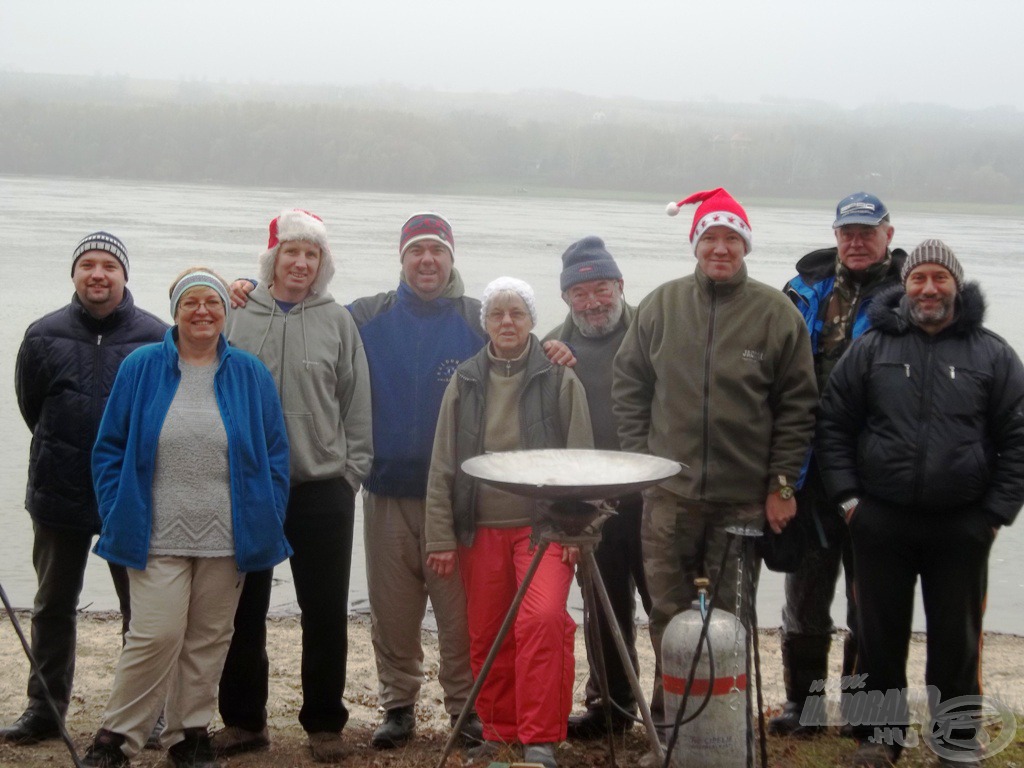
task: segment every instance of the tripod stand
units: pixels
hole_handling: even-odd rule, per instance
[[[584,601],[590,612],[600,604],[605,614],[635,698],[638,703],[651,748],[660,758],[663,753],[651,715],[617,623],[594,553],[600,538],[601,524],[613,513],[610,508],[584,500],[615,497],[650,486],[679,472],[679,463],[648,456],[616,452],[554,449],[493,454],[473,458],[462,464],[465,472],[485,482],[513,493],[553,501],[536,525],[538,544],[534,555],[449,738],[438,763],[438,768],[443,767],[475,702],[505,638],[515,622],[520,606],[546,550],[552,542],[579,548]],[[600,670],[599,683],[604,701],[610,702],[602,650],[597,648],[597,665]],[[574,484],[558,483],[563,478],[574,478]],[[614,747],[609,738],[614,765]]]

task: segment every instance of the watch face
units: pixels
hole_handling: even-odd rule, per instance
[[[779,495],[781,499],[786,500],[793,498],[794,494],[794,490],[792,486],[784,486],[779,489]]]

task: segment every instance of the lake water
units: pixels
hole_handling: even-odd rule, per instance
[[[73,247],[82,236],[96,229],[109,229],[126,241],[131,265],[129,286],[140,306],[168,319],[167,285],[186,265],[207,264],[228,278],[254,274],[256,256],[265,249],[268,221],[283,208],[303,207],[325,218],[338,267],[331,291],[343,303],[396,286],[399,274],[397,245],[400,226],[413,211],[438,210],[451,220],[455,236],[455,261],[470,295],[479,296],[490,279],[507,274],[527,280],[536,291],[542,333],[563,320],[566,310],[558,291],[561,253],[569,243],[590,233],[602,236],[624,272],[627,298],[634,304],[658,284],[692,271],[694,263],[687,239],[692,208],[673,219],[664,214],[664,200],[630,201],[360,193],[131,183],[105,180],[0,177],[0,238],[4,279],[0,312],[0,516],[0,581],[16,606],[30,606],[36,585],[31,563],[31,522],[23,507],[29,434],[19,414],[12,386],[16,353],[27,324],[71,299],[70,263]],[[895,244],[908,250],[927,237],[940,237],[959,255],[969,279],[980,281],[989,302],[987,325],[1008,339],[1019,353],[1024,349],[1024,222],[1013,217],[919,211],[903,213],[894,205]],[[747,206],[755,241],[748,263],[751,276],[779,287],[792,276],[795,260],[811,250],[831,244],[834,200],[806,207]],[[1024,634],[1024,573],[1018,563],[1024,544],[1024,524],[1002,530],[991,555],[987,629]],[[117,606],[104,561],[91,556],[81,607],[108,610]],[[757,604],[761,625],[778,626],[782,601],[782,576],[764,572]],[[364,564],[358,516],[350,601],[354,610],[367,610]],[[271,605],[274,611],[295,610],[289,568],[280,567]],[[832,610],[838,625],[843,625],[845,612],[838,599]],[[924,629],[919,604],[914,626]],[[694,191],[683,185],[679,196]],[[572,597],[578,616],[579,596]]]

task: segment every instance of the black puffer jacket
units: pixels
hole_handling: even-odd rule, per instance
[[[824,480],[831,497],[838,501],[854,495],[874,496],[891,504],[923,512],[962,507],[980,507],[993,526],[1012,523],[1024,501],[1024,368],[1011,347],[1000,337],[982,327],[985,303],[977,284],[967,283],[958,299],[955,323],[931,337],[910,322],[902,285],[878,297],[870,313],[873,329],[856,341],[834,369],[825,392],[815,441]]]
[[[136,308],[131,294],[126,290],[124,298],[114,312],[99,321],[87,312],[75,295],[67,306],[48,314],[29,326],[17,357],[15,381],[18,403],[26,423],[32,432],[25,506],[34,520],[50,526],[99,532],[100,525],[91,477],[91,453],[108,395],[122,360],[137,347],[161,340],[168,325],[146,311]]]

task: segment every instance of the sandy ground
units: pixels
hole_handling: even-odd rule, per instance
[[[438,659],[436,635],[424,632],[426,679],[417,710],[417,738],[408,749],[379,753],[368,747],[369,736],[380,717],[377,707],[376,681],[368,618],[353,615],[349,630],[348,681],[345,698],[352,717],[344,735],[352,750],[343,764],[354,766],[436,766],[448,731],[448,720],[441,704],[441,689],[437,682]],[[299,626],[297,616],[270,619],[268,649],[271,662],[270,725],[273,744],[270,751],[228,759],[224,765],[268,766],[315,765],[304,745],[304,738],[296,719],[301,700],[298,677],[299,655]],[[79,651],[74,693],[67,722],[72,738],[83,753],[100,721],[120,648],[118,619],[108,614],[85,613],[79,623]],[[985,636],[984,681],[986,691],[1024,714],[1024,637],[994,634]],[[10,724],[24,708],[28,662],[7,616],[0,619],[0,723]],[[59,740],[32,747],[0,746],[0,765],[41,767],[72,764],[66,749]],[[777,630],[766,630],[760,635],[764,700],[769,709],[777,708],[784,699]],[[572,742],[560,747],[560,764],[567,766],[608,765],[605,743],[580,744]],[[629,737],[619,741],[618,762],[623,765],[635,765],[645,750],[643,731],[637,727]],[[640,626],[638,644],[641,662],[641,684],[649,692],[653,673],[653,656],[646,627]],[[909,678],[913,684],[923,680],[924,638],[916,635],[911,644]],[[582,707],[586,665],[581,631],[577,631],[577,663],[576,708]],[[138,766],[156,766],[163,760],[161,753],[146,751],[132,762]],[[834,643],[830,671],[833,676],[839,675],[841,642]],[[448,760],[448,766],[463,765],[458,753]],[[27,633],[29,616],[23,612],[18,617]]]

